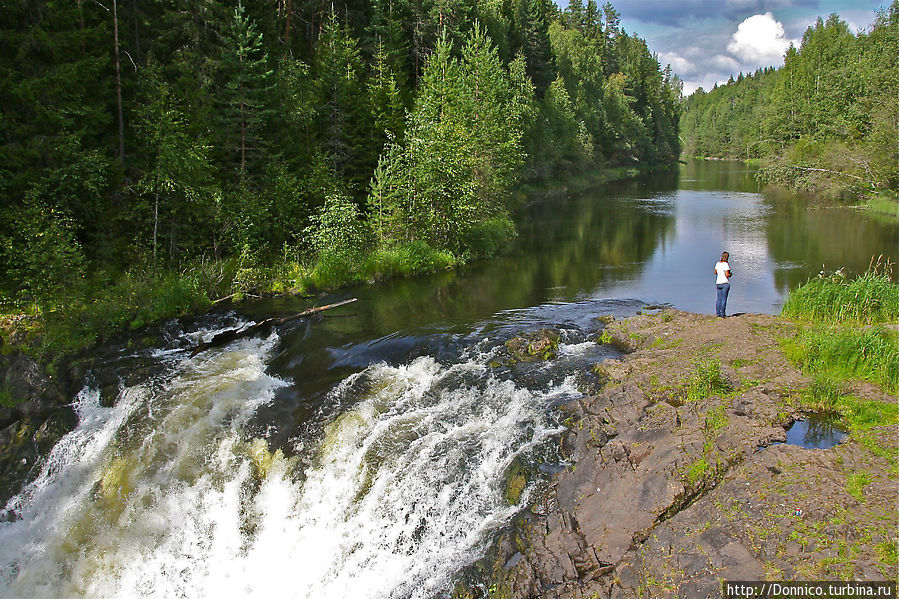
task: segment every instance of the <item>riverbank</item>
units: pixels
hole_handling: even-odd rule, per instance
[[[815,378],[789,362],[781,346],[801,333],[802,325],[783,318],[752,313],[724,319],[669,310],[610,323],[601,338],[630,352],[618,361],[605,361],[596,367],[604,383],[600,392],[564,406],[568,428],[561,441],[561,450],[572,465],[552,478],[544,492],[517,521],[513,531],[501,538],[493,555],[478,565],[479,576],[488,580],[490,597],[718,597],[722,580],[897,579],[897,456],[899,433],[895,395],[865,381],[841,382],[829,418],[849,432],[840,444],[828,449],[811,449],[786,443],[788,427],[823,408]],[[473,588],[461,585],[455,595],[462,597],[480,596]]]
[[[890,223],[899,223],[899,198],[890,190],[876,190],[860,187],[843,173],[824,169],[793,167],[774,158],[750,158],[711,156],[684,156],[683,158],[705,161],[734,161],[742,163],[757,170],[756,178],[765,185],[814,198],[809,202],[862,209]]]
[[[384,246],[376,244],[358,254],[339,256],[340,260],[322,259],[287,251],[276,259],[267,260],[249,253],[234,258],[193,262],[174,269],[146,264],[121,272],[104,271],[92,273],[75,288],[60,290],[57,295],[27,304],[19,303],[0,304],[0,352],[6,355],[23,354],[35,359],[53,376],[67,358],[117,335],[135,334],[149,326],[171,318],[203,313],[220,304],[236,304],[245,299],[279,296],[311,297],[322,292],[398,278],[419,276],[453,269],[500,254],[502,247],[516,234],[512,228],[498,222],[496,230],[485,231],[477,254],[458,255],[435,249],[421,241]],[[578,192],[610,182],[633,178],[670,167],[664,165],[649,167],[622,167],[598,169],[540,185],[522,185],[510,204],[520,206]],[[13,406],[19,399],[10,389],[0,386],[0,405]],[[0,371],[0,385],[5,378]]]

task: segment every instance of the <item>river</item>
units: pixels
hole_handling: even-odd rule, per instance
[[[713,266],[722,249],[730,252],[734,277],[728,312],[778,312],[788,289],[823,270],[864,271],[873,255],[897,258],[899,227],[849,208],[807,208],[799,198],[759,190],[752,173],[740,163],[692,161],[674,173],[606,185],[575,194],[552,193],[521,209],[520,235],[500,258],[428,277],[366,286],[315,299],[316,305],[355,296],[358,303],[190,358],[187,349],[223,329],[307,308],[309,300],[279,298],[243,304],[239,309],[172,321],[150,331],[157,336],[149,348],[106,347],[99,354],[96,369],[115,373],[122,383],[111,391],[89,380],[73,402],[80,422],[43,460],[30,483],[4,507],[0,531],[0,591],[7,597],[173,597],[424,598],[445,596],[552,472],[566,466],[554,449],[562,426],[555,406],[590,392],[589,365],[619,354],[596,341],[597,315],[622,317],[663,305],[712,315],[715,300]],[[560,334],[557,359],[511,363],[503,344],[513,336],[549,327]],[[519,470],[529,480],[520,495],[508,491]]]

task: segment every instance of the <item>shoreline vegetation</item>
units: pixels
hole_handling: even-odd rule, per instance
[[[682,82],[650,52],[644,40],[623,30],[614,6],[574,0],[563,10],[550,0],[497,3],[452,0],[436,4],[412,0],[377,3],[270,4],[228,0],[193,11],[176,4],[135,0],[111,15],[98,4],[39,2],[11,6],[1,28],[6,40],[0,61],[9,70],[0,151],[0,302],[3,353],[19,347],[49,364],[117,331],[137,330],[163,318],[205,310],[218,302],[267,293],[298,293],[450,268],[492,255],[517,233],[512,218],[527,190],[596,171],[618,176],[678,162]]]
[[[877,218],[882,218],[891,223],[899,222],[899,195],[890,191],[864,191],[854,195],[836,195],[842,198],[838,202],[833,194],[823,193],[817,188],[812,194],[820,198],[832,206],[837,207],[853,208],[867,211]],[[709,161],[736,161],[761,170],[764,166],[763,160],[756,158],[748,158],[705,156],[690,156],[684,155],[680,158]],[[794,192],[805,190],[786,182],[772,182],[762,180],[765,185],[782,188]]]
[[[700,89],[685,100],[680,124],[684,155],[758,161],[760,181],[844,203],[861,203],[872,211],[896,218],[899,202],[899,147],[896,142],[899,114],[899,0],[892,0],[866,29],[855,32],[836,14],[820,19],[804,33],[801,46],[788,48],[783,65],[737,76],[709,91]]]
[[[118,334],[129,333],[170,318],[202,313],[226,302],[235,304],[245,299],[283,295],[306,297],[359,284],[370,284],[389,279],[429,274],[443,270],[463,267],[470,261],[489,259],[497,248],[474,256],[460,256],[435,250],[425,243],[413,243],[368,247],[346,263],[331,260],[305,261],[286,255],[272,265],[247,263],[242,258],[194,263],[177,270],[164,271],[145,264],[122,273],[110,284],[110,273],[98,273],[86,279],[84,295],[78,300],[64,293],[49,303],[59,307],[44,311],[39,304],[26,305],[24,310],[0,315],[0,353],[22,352],[52,367],[56,362]],[[523,186],[515,194],[514,202],[519,205],[564,191],[576,193],[604,183],[630,178],[669,167],[660,165],[655,167],[621,167],[592,170],[558,181]],[[508,231],[501,231],[497,241],[508,241]]]

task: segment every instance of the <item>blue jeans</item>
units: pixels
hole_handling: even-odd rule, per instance
[[[716,310],[716,315],[720,317],[724,317],[726,304],[730,288],[730,283],[716,284],[717,293]]]

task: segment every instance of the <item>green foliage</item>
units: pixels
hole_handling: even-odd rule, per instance
[[[361,219],[358,208],[348,197],[336,194],[327,197],[324,204],[312,218],[312,225],[310,231],[310,244],[318,257],[329,255],[340,256],[350,258],[359,256],[365,248],[368,242],[367,230]]]
[[[83,295],[72,295],[64,310],[47,310],[43,315],[42,329],[34,333],[37,337],[28,349],[44,358],[81,349],[124,329],[137,329],[163,318],[168,318],[207,308],[209,304],[209,293],[216,293],[203,274],[203,269],[197,265],[180,271],[163,271],[150,267],[136,267],[112,279],[105,273],[96,273],[83,284]]]
[[[213,295],[245,292],[248,287],[295,289],[440,269],[473,257],[494,255],[515,233],[510,214],[515,188],[597,166],[674,161],[680,96],[676,78],[661,70],[641,39],[623,33],[612,5],[561,10],[550,0],[491,1],[449,0],[439,2],[295,3],[287,11],[279,4],[191,0],[119,3],[116,18],[101,3],[35,1],[4,6],[0,66],[4,73],[4,115],[0,128],[0,304],[32,307],[54,321],[46,329],[77,330],[49,313],[62,305],[98,328],[98,333],[179,312],[186,305],[201,306]],[[180,284],[193,264],[219,265],[220,280],[199,290]],[[127,288],[152,289],[169,285],[173,296],[147,291],[148,313],[129,305]],[[874,121],[887,154],[889,128]],[[121,68],[116,71],[112,59],[114,25]]]
[[[721,404],[710,410],[705,417],[704,427],[707,434],[712,435],[727,425],[728,419],[725,410],[725,406]]]
[[[856,34],[834,13],[806,30],[801,47],[788,49],[781,69],[766,69],[732,80],[708,93],[698,89],[685,103],[680,125],[685,140],[684,149],[687,155],[765,159],[759,175],[761,180],[842,199],[858,198],[875,191],[899,191],[899,149],[895,142],[899,116],[899,4],[894,0],[887,9],[881,10],[869,30]]]
[[[322,148],[330,158],[333,170],[339,176],[344,177],[355,186],[365,181],[368,177],[381,144],[371,133],[371,109],[367,104],[367,97],[363,83],[364,68],[356,40],[338,19],[333,11],[326,20],[313,57],[313,84],[317,107],[316,122]],[[397,110],[395,106],[386,105],[377,108],[381,111]],[[382,76],[391,79],[384,65]]]
[[[865,502],[864,492],[864,488],[871,482],[870,475],[865,472],[856,472],[851,474],[847,477],[846,490],[855,498],[860,502]]]
[[[899,286],[890,280],[891,265],[876,263],[865,274],[851,279],[839,272],[829,276],[823,275],[792,291],[784,304],[783,315],[804,320],[809,323],[795,337],[783,340],[782,345],[786,356],[806,371],[818,373],[832,380],[860,379],[874,382],[894,393],[899,387],[899,339],[896,332],[877,325],[886,322],[895,322],[899,316]]]
[[[686,401],[697,401],[715,395],[725,395],[731,391],[731,386],[721,372],[720,362],[717,358],[703,357],[694,361],[693,369],[688,378],[684,390]]]
[[[816,373],[811,383],[802,393],[800,399],[803,410],[837,414],[852,431],[864,432],[879,426],[896,424],[899,420],[899,406],[895,402],[860,399],[847,393],[843,382],[827,373]]]
[[[899,387],[899,340],[895,331],[876,326],[860,329],[852,327],[819,327],[804,329],[793,339],[784,342],[783,347],[787,357],[805,371],[823,373],[839,379],[859,379],[874,382],[894,393]]]
[[[517,235],[514,222],[504,215],[488,219],[473,226],[467,230],[463,239],[463,244],[474,256],[483,257],[491,257],[497,254],[503,246]]]
[[[866,274],[850,279],[841,271],[828,275],[822,274],[791,292],[784,304],[782,314],[788,317],[800,318],[818,323],[850,322],[864,324],[895,322],[899,319],[899,286],[891,280],[892,264],[882,265],[878,263],[873,265]]]
[[[894,223],[899,222],[899,199],[892,198],[885,194],[881,194],[873,197],[866,202],[864,208],[875,215],[885,217],[888,221]]]
[[[375,279],[401,277],[447,269],[458,264],[458,260],[449,252],[436,250],[424,242],[418,241],[412,241],[389,246],[383,246],[378,248],[367,257],[363,270],[367,277]]]
[[[253,167],[262,160],[265,142],[262,132],[265,119],[272,113],[266,106],[266,99],[271,89],[270,80],[273,72],[267,65],[268,58],[264,48],[262,34],[257,31],[255,22],[247,14],[240,0],[235,8],[228,32],[224,39],[224,51],[220,65],[223,82],[219,94],[221,109],[218,119],[219,133],[224,147],[228,152],[224,161],[237,171],[241,184],[245,181],[248,170],[253,171]]]
[[[0,242],[0,251],[6,271],[4,286],[9,285],[6,291],[10,299],[20,302],[29,296],[41,303],[49,306],[64,303],[72,291],[78,288],[85,273],[85,262],[80,245],[75,237],[74,224],[66,213],[39,198],[29,195],[21,207],[8,213],[7,232]]]
[[[685,476],[687,483],[691,486],[693,486],[704,478],[711,468],[706,457],[703,457],[690,464],[686,471]]]
[[[382,157],[372,182],[369,205],[376,209],[376,230],[381,237],[388,234],[400,239],[423,240],[436,247],[456,252],[479,252],[468,244],[482,238],[477,228],[498,229],[487,223],[493,219],[508,220],[505,202],[523,159],[522,144],[525,123],[531,110],[533,90],[520,80],[514,82],[484,30],[476,23],[464,46],[461,60],[452,57],[450,41],[442,35],[424,71],[420,90],[411,116],[402,159],[396,145],[391,143]]]
[[[327,197],[324,204],[312,218],[312,224],[308,232],[310,243],[317,260],[312,277],[317,287],[328,288],[358,280],[361,276],[364,251],[369,243],[369,232],[361,218],[358,208],[348,197],[334,194]]]

